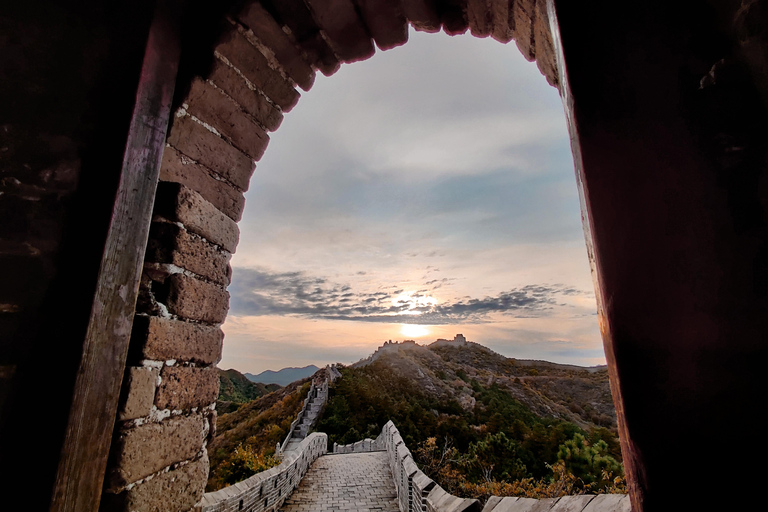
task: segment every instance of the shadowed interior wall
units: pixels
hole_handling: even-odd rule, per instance
[[[27,508],[38,510],[47,508],[87,321],[122,158],[151,11],[151,2],[117,3],[66,1],[4,2],[0,10],[0,179],[0,418],[0,477],[5,488],[22,492]]]
[[[556,1],[570,97],[571,129],[578,137],[577,166],[593,244],[600,321],[620,425],[622,449],[635,510],[692,509],[721,505],[736,509],[745,508],[752,498],[727,484],[723,493],[709,492],[708,486],[735,470],[754,489],[757,475],[745,475],[766,428],[752,413],[764,399],[766,387],[760,376],[768,351],[768,177],[766,167],[768,124],[764,99],[768,83],[757,78],[766,66],[744,50],[744,41],[765,40],[765,28],[744,32],[742,10],[728,10],[727,2],[707,5],[648,2],[623,7],[620,14],[611,11],[609,2],[592,2],[587,5]],[[601,30],[587,30],[570,19],[584,19]]]

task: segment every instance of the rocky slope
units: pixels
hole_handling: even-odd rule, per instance
[[[475,393],[471,384],[473,380],[485,387],[496,385],[504,389],[514,398],[526,406],[538,416],[558,418],[574,423],[584,429],[599,427],[616,428],[616,416],[609,385],[607,366],[583,367],[540,361],[507,358],[477,343],[440,340],[424,347],[409,341],[384,344],[373,356],[351,366],[358,369],[374,363],[386,366],[392,374],[414,380],[418,387],[442,400],[455,400],[467,410],[475,406]]]

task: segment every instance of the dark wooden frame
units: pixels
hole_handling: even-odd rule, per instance
[[[98,510],[126,360],[142,267],[174,92],[180,54],[181,3],[177,0],[158,0],[149,33],[115,201],[93,301],[53,492],[51,510],[77,512]]]

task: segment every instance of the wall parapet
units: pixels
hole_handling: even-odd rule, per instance
[[[327,452],[327,433],[312,433],[301,442],[296,450],[285,453],[282,463],[277,466],[251,476],[247,479],[215,492],[205,493],[202,502],[202,512],[231,512],[245,510],[252,512],[272,512],[279,509],[298,485],[312,463],[320,456]]]
[[[345,445],[339,445],[335,442],[334,444],[332,453],[336,454],[353,453],[362,453],[387,450],[384,443],[384,439],[381,435],[374,439],[367,438],[357,442]]]
[[[529,512],[533,510],[552,512],[631,512],[630,496],[623,494],[580,495],[544,499],[490,496],[484,507],[477,499],[460,498],[447,492],[418,468],[410,452],[393,422],[389,420],[376,440],[367,440],[339,447],[334,443],[334,453],[349,453],[335,451],[352,447],[359,447],[359,451],[374,451],[373,446],[382,446],[386,450],[396,489],[398,504],[401,512]]]

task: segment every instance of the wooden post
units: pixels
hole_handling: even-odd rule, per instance
[[[51,510],[59,512],[98,511],[124,370],[142,267],[166,134],[168,126],[180,53],[179,25],[181,10],[179,0],[159,0],[149,32],[121,173],[84,344],[52,497]]]

